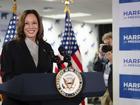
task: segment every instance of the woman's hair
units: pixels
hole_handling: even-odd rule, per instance
[[[39,28],[38,33],[37,31],[36,41],[39,40],[43,40],[44,31],[41,17],[40,16],[36,10],[25,10],[21,16],[18,22],[17,27],[17,33],[16,37],[17,35],[16,39],[20,40],[24,40],[26,36],[24,32],[25,20],[26,16],[29,14],[34,14],[36,17],[38,22]]]

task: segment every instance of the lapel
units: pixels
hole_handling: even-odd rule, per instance
[[[41,47],[39,42],[38,47],[38,63],[37,67],[38,69],[41,61]]]
[[[31,64],[31,65],[35,70],[37,68],[35,64],[32,56],[24,40],[21,44],[23,48],[22,47],[23,51],[23,52],[25,56],[25,60],[27,59],[28,61],[27,62]],[[25,61],[25,62],[26,62],[27,61]]]
[[[44,55],[44,49],[45,49],[41,41],[40,41],[38,45],[38,49],[39,47],[38,52],[38,64],[37,68],[39,68],[41,64],[42,63],[44,58],[43,59]]]

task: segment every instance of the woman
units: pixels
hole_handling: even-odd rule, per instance
[[[18,75],[25,73],[43,73],[48,72],[46,73],[51,73],[53,68],[53,63],[51,59],[52,56],[50,55],[54,54],[51,46],[43,40],[43,27],[41,19],[37,11],[33,10],[25,10],[21,16],[21,17],[18,23],[17,31],[17,35],[16,39],[4,45],[2,52],[1,65],[3,73],[3,78],[2,76],[3,82],[4,82]],[[2,105],[42,105],[42,102],[35,102],[25,103],[18,100],[13,99],[9,97],[5,97]]]

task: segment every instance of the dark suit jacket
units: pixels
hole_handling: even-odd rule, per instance
[[[113,71],[112,66],[111,64],[111,69],[108,80],[108,89],[111,100],[113,101],[113,74],[111,73],[113,73],[112,69]]]
[[[4,82],[18,75],[25,73],[46,73],[44,72],[50,73],[52,72],[53,66],[52,56],[51,56],[53,52],[52,48],[49,44],[44,41],[39,41],[39,48],[38,63],[37,67],[36,67],[32,57],[28,48],[25,43],[25,41],[18,41],[14,40],[4,45],[2,52],[1,61],[1,66],[3,74],[2,78]],[[19,105],[15,103],[14,104],[13,100],[5,100],[10,104],[2,104],[5,105]],[[16,102],[18,102],[17,100]],[[31,103],[30,105],[32,105]]]
[[[93,63],[93,70],[97,71],[98,72],[104,72],[105,71],[105,67],[108,62],[108,60],[104,60],[99,58],[98,56]]]

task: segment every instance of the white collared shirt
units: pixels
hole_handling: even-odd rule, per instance
[[[105,66],[104,77],[104,81],[107,88],[108,86],[108,80],[111,69],[110,66],[112,65],[109,61]]]

